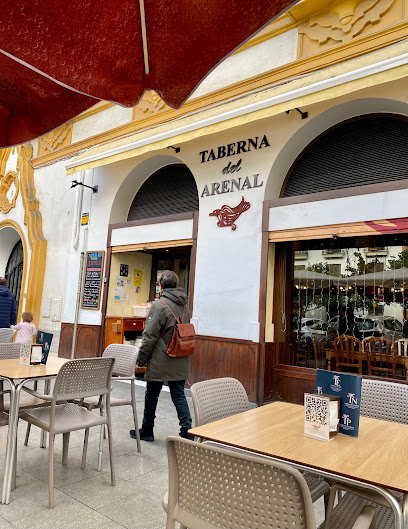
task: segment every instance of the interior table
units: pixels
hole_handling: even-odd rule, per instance
[[[326,348],[325,351],[327,362],[327,370],[331,370],[332,367],[331,362],[333,358],[335,361],[335,350],[331,348]],[[397,355],[396,358],[396,363],[400,365],[404,365],[406,372],[406,379],[408,382],[408,356],[401,356]],[[362,359],[366,361],[367,361],[367,357],[366,353],[363,353]]]
[[[5,468],[3,481],[2,500],[2,504],[9,504],[11,490],[13,466],[16,447],[17,431],[19,408],[19,403],[21,390],[25,383],[31,380],[48,379],[56,376],[61,368],[68,359],[53,357],[49,357],[46,365],[20,365],[20,359],[0,360],[0,378],[8,381],[11,389],[7,440],[5,460]]]
[[[304,406],[282,402],[275,402],[270,404],[211,423],[194,428],[189,431],[193,436],[268,456],[277,461],[285,462],[303,471],[307,470],[315,472],[326,478],[350,485],[357,485],[379,493],[386,498],[394,512],[395,522],[395,529],[408,529],[408,425],[361,417],[358,438],[340,434],[336,435],[331,441],[326,442],[309,438],[303,435],[304,425]],[[402,507],[387,488],[404,493]]]

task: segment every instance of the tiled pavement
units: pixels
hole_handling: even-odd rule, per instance
[[[95,529],[139,529],[161,529],[165,527],[165,515],[161,505],[162,498],[167,489],[167,462],[164,439],[169,435],[177,435],[179,430],[176,413],[168,392],[162,391],[157,411],[154,443],[142,442],[142,453],[137,453],[136,442],[129,438],[129,430],[132,426],[132,413],[130,405],[112,409],[114,452],[116,475],[116,487],[110,485],[109,463],[107,441],[105,441],[102,473],[97,473],[97,457],[99,437],[99,428],[91,429],[88,449],[87,466],[85,472],[80,469],[83,438],[83,432],[75,432],[71,434],[68,465],[64,467],[61,463],[62,436],[57,436],[54,466],[55,509],[48,509],[48,471],[47,450],[39,448],[40,431],[33,426],[28,447],[24,447],[25,423],[20,420],[18,446],[18,467],[17,490],[12,492],[10,505],[0,505],[0,529]],[[8,427],[1,427],[0,432],[0,478],[2,483],[4,468],[4,454]],[[115,382],[113,396],[127,396],[130,390],[127,383]],[[140,423],[143,411],[144,387],[138,386],[136,391],[138,412]],[[321,500],[317,507],[317,517],[321,520],[322,504]],[[190,410],[193,405],[189,397]]]

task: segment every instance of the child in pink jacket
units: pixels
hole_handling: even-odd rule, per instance
[[[11,325],[10,328],[17,330],[17,334],[16,336],[15,343],[24,343],[33,344],[33,338],[37,331],[36,326],[32,323],[33,317],[32,313],[27,312],[22,313],[22,322],[16,325]]]

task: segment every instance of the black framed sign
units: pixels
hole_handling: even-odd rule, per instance
[[[85,271],[83,281],[81,304],[81,309],[95,310],[99,310],[101,294],[102,279],[105,251],[92,251],[90,252],[86,252],[85,265]]]

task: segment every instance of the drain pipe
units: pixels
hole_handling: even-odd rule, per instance
[[[75,355],[76,342],[81,295],[83,276],[83,272],[85,255],[87,238],[87,227],[84,231],[83,246],[80,257],[79,274],[77,288],[76,304],[74,320],[73,334],[70,359],[74,359]],[[83,186],[79,185],[77,188],[77,194],[76,198],[74,219],[75,219],[73,238],[72,244],[74,250],[78,250],[80,237],[82,208],[83,202]],[[79,178],[79,181],[83,183],[85,178],[85,171],[81,171]]]
[[[74,324],[72,342],[71,354],[70,358],[74,359],[75,355],[75,351],[77,331],[78,326],[79,312],[81,301],[81,295],[83,279],[84,272],[84,268],[85,254],[87,246],[88,230],[86,226],[83,233],[83,247],[80,256],[79,274],[77,288],[76,306],[75,311]]]

